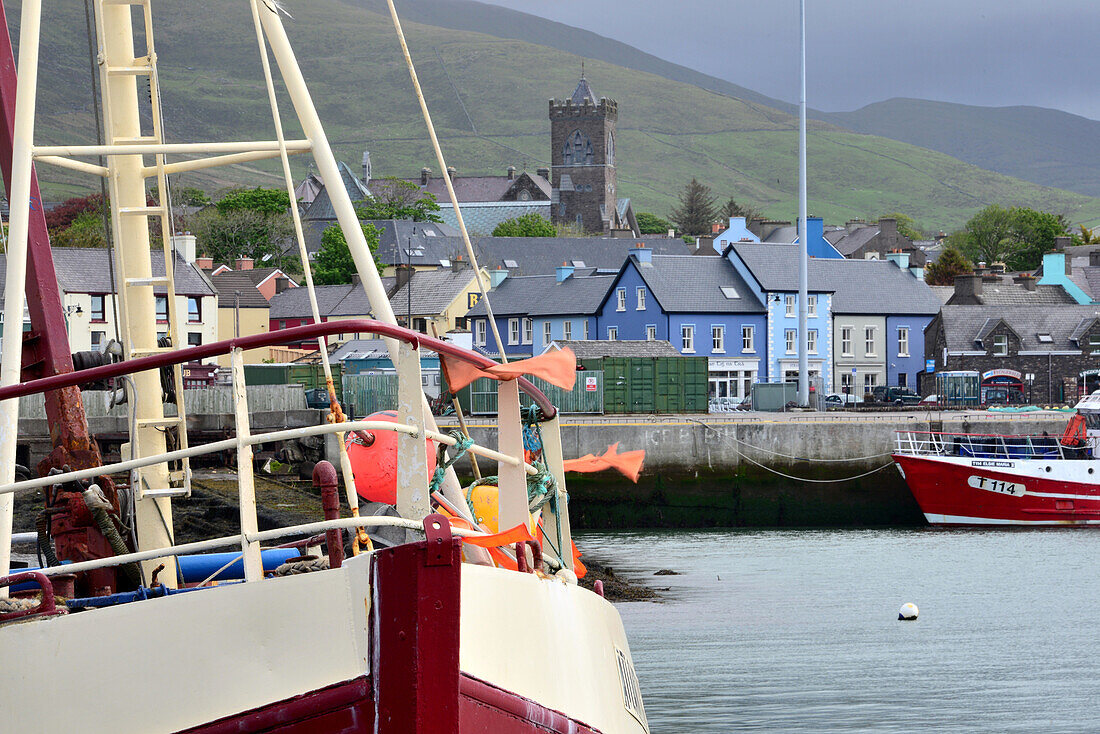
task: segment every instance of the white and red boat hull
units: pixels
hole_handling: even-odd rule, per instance
[[[920,455],[898,453],[894,459],[928,522],[935,525],[1059,525],[1077,526],[1100,525],[1100,473],[1095,460],[978,458],[955,456]]]

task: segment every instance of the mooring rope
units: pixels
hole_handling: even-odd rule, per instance
[[[892,461],[869,471],[849,477],[833,479],[814,479],[798,477],[784,473],[761,464],[742,452],[736,451],[740,456],[751,463],[769,472],[790,480],[808,483],[836,483],[852,481],[871,475],[893,465]]]
[[[824,463],[835,462],[854,462],[884,457],[885,456],[891,456],[892,452],[883,453],[859,457],[849,457],[832,459],[826,458],[813,459],[784,454],[779,452],[759,447],[753,445],[734,437],[734,441],[756,451],[794,460],[809,462],[820,462]]]

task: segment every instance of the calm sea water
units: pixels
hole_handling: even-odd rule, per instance
[[[1099,732],[1100,721],[1100,533],[1084,530],[947,531],[931,530],[738,531],[578,533],[581,551],[610,562],[619,574],[670,589],[662,603],[631,602],[617,605],[627,630],[652,732],[808,731]],[[907,601],[921,608],[918,622],[897,622],[898,608]],[[651,576],[663,567],[682,573],[678,576]]]

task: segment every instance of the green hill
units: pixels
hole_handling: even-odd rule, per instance
[[[797,208],[796,120],[784,112],[685,83],[589,59],[586,73],[596,92],[619,100],[619,193],[633,198],[636,209],[666,214],[682,185],[693,176],[709,184],[717,195],[752,202],[774,217],[792,218]],[[404,27],[450,164],[461,173],[502,173],[509,164],[534,169],[549,160],[548,98],[571,94],[581,65],[580,56],[527,42],[409,22]],[[364,149],[371,150],[375,175],[413,175],[424,165],[436,168],[389,17],[371,9],[335,0],[316,0],[307,4],[290,3],[295,19],[285,21],[316,103],[338,156],[355,165]],[[954,228],[987,203],[1021,204],[1064,213],[1073,221],[1100,222],[1100,199],[1035,185],[977,168],[943,154],[814,122],[809,135],[810,209],[832,222],[893,211],[907,212],[926,228]],[[184,141],[273,137],[246,3],[190,0],[156,7],[156,30],[169,140]],[[92,132],[83,9],[76,3],[48,3],[43,29],[43,67],[40,75],[38,143],[91,142]],[[182,176],[179,183],[211,189],[237,183],[277,185],[277,167],[267,163]],[[78,175],[42,167],[46,196],[54,198],[99,185]],[[296,176],[305,172],[304,158],[295,158]],[[16,2],[7,3],[9,18],[18,18]]]

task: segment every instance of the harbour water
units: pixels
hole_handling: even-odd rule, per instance
[[[652,732],[811,731],[1100,732],[1100,637],[1095,630],[1100,602],[1100,533],[1070,529],[962,530],[909,529],[905,530],[734,530],[577,533],[581,550],[611,564],[620,575],[668,589],[660,603],[628,602],[617,605],[627,629]],[[898,610],[905,601],[920,607],[918,622],[897,621]],[[681,574],[652,576],[660,568]]]

